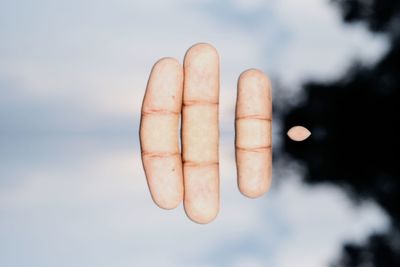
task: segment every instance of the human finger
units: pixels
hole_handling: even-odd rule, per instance
[[[189,48],[185,56],[184,63],[184,84],[182,118],[182,148],[184,183],[184,205],[186,213],[190,219],[198,223],[207,223],[213,220],[217,215],[219,208],[219,154],[218,150],[219,142],[218,110],[219,102],[219,57],[215,48],[208,44],[200,43]]]
[[[266,75],[259,70],[254,69],[250,69],[241,74],[238,81],[235,127],[235,146],[238,183],[240,192],[246,196],[251,198],[255,198],[264,194],[268,189],[271,183],[272,167],[272,105],[271,88],[269,80]]]
[[[147,181],[152,198],[157,205],[164,209],[172,209],[179,205],[183,198],[183,179],[181,154],[179,148],[179,118],[181,113],[182,103],[183,77],[183,69],[180,63],[176,59],[170,58],[163,58],[158,61],[154,65],[149,78],[143,102],[142,109],[140,129],[140,139],[142,154],[142,159]]]

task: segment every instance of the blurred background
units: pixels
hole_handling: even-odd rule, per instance
[[[359,267],[400,266],[399,146],[398,135],[400,96],[400,2],[393,0],[248,0],[93,1],[14,0],[0,2],[0,266],[14,267],[25,266],[107,266],[280,267],[355,266]],[[219,50],[221,59],[221,148],[221,210],[217,219],[209,225],[197,225],[185,217],[182,206],[172,211],[161,210],[152,203],[141,165],[138,138],[140,107],[149,72],[154,62],[161,57],[172,56],[182,60],[187,48],[196,42],[209,42]],[[237,77],[243,70],[254,67],[264,70],[272,79],[274,99],[274,165],[273,186],[268,194],[256,200],[245,199],[237,190],[234,157],[234,109]],[[314,134],[306,141],[298,144],[287,139],[285,132],[296,124],[307,126]]]

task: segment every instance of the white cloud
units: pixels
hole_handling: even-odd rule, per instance
[[[284,28],[288,31],[290,36],[280,53],[277,66],[280,76],[284,79],[283,82],[293,85],[306,78],[329,79],[336,78],[343,74],[350,65],[354,59],[359,59],[367,63],[373,62],[378,59],[387,48],[385,40],[382,36],[373,36],[361,25],[355,25],[343,27],[338,10],[327,2],[315,0],[305,2],[290,0],[279,1],[276,11],[278,13]]]
[[[32,150],[23,150],[16,160],[19,172],[9,179],[17,181],[11,185],[0,187],[0,210],[9,214],[8,220],[0,219],[0,235],[7,240],[23,240],[28,247],[18,250],[23,254],[53,255],[59,266],[89,266],[88,257],[94,266],[277,266],[321,266],[335,256],[343,240],[361,240],[372,230],[384,228],[387,223],[385,215],[377,206],[367,202],[356,209],[340,190],[329,187],[319,186],[310,190],[294,178],[273,189],[267,196],[256,200],[245,199],[237,190],[233,150],[233,114],[237,76],[245,69],[254,67],[263,69],[274,76],[279,76],[283,83],[296,88],[305,77],[334,77],[342,72],[353,54],[373,61],[386,49],[381,37],[372,37],[359,26],[344,28],[338,20],[337,14],[328,4],[318,0],[303,1],[289,0],[272,1],[264,4],[257,0],[226,2],[235,10],[223,9],[211,14],[216,1],[125,1],[114,2],[94,2],[70,1],[67,8],[44,0],[30,12],[15,13],[4,18],[21,20],[18,29],[0,30],[7,41],[0,43],[0,78],[7,77],[18,83],[21,97],[70,107],[71,120],[80,122],[77,126],[84,128],[96,123],[94,119],[129,117],[133,120],[139,117],[141,102],[151,65],[160,57],[172,56],[182,60],[185,50],[192,44],[202,41],[210,42],[219,50],[221,57],[221,127],[225,134],[221,143],[221,211],[217,221],[202,227],[188,220],[180,207],[173,211],[162,211],[151,202],[141,165],[137,146],[129,141],[121,148],[111,149],[104,144],[111,140],[87,141],[67,143],[54,153],[47,153],[41,145]],[[31,153],[29,161],[36,163],[17,162],[27,153]],[[33,112],[26,121],[43,120]],[[241,17],[241,12],[254,14],[255,18]],[[21,31],[21,24],[29,27],[29,31]],[[60,124],[69,124],[56,116]],[[71,253],[82,256],[71,259]],[[43,160],[35,158],[44,153]],[[71,123],[70,129],[78,124]]]
[[[185,3],[177,0],[172,2],[158,1],[150,3],[119,1],[111,5],[100,1],[94,11],[91,3],[71,2],[71,5],[79,5],[79,9],[64,9],[64,13],[58,16],[48,12],[48,27],[44,27],[46,18],[37,19],[41,11],[20,18],[22,23],[30,23],[31,31],[20,35],[11,28],[7,31],[2,31],[8,41],[0,46],[0,55],[3,59],[0,65],[0,75],[18,82],[22,94],[52,102],[63,102],[67,105],[84,107],[85,112],[99,117],[138,116],[142,98],[151,66],[159,57],[172,56],[182,60],[185,50],[195,42],[209,42],[215,45],[220,52],[222,73],[221,82],[222,94],[221,108],[222,120],[228,119],[234,104],[234,99],[237,76],[244,70],[252,67],[261,68],[274,77],[278,77],[283,84],[297,89],[300,82],[307,78],[333,78],[345,72],[351,58],[359,57],[367,61],[374,61],[385,49],[384,38],[372,37],[362,26],[343,27],[337,11],[327,2],[318,0],[302,1],[288,0],[265,2],[257,1],[226,1],[226,10],[221,2],[214,13],[216,3],[198,1]],[[61,8],[43,1],[42,5],[55,12]],[[246,15],[249,9],[255,11],[250,17]],[[85,14],[91,10],[90,21]]]
[[[253,11],[265,6],[265,4],[266,2],[262,0],[233,0],[233,5],[239,10],[245,10]]]
[[[279,207],[280,215],[284,218],[283,220],[291,225],[291,229],[283,242],[280,243],[276,257],[277,261],[276,266],[306,266],[310,267],[315,266],[327,266],[332,259],[337,255],[340,248],[340,244],[349,240],[357,242],[363,241],[371,231],[379,231],[387,227],[389,223],[381,209],[376,204],[367,202],[358,207],[351,203],[343,191],[338,188],[324,185],[309,187],[302,185],[298,178],[292,178],[287,182],[282,185],[281,191],[276,197],[276,207]]]
[[[253,257],[247,257],[245,256],[240,258],[234,263],[233,267],[264,267],[266,264],[258,259]]]
[[[137,147],[130,144],[110,149],[107,140],[100,139],[89,146],[79,146],[80,142],[61,142],[58,148],[19,174],[19,182],[9,186],[2,186],[0,192],[0,211],[13,214],[9,219],[15,227],[24,229],[30,225],[47,245],[56,231],[59,244],[35,249],[42,253],[52,253],[67,263],[68,255],[58,252],[65,246],[74,246],[73,251],[83,251],[87,257],[100,253],[98,266],[105,266],[117,257],[123,262],[135,265],[157,266],[161,261],[165,266],[183,266],[199,264],[214,266],[292,266],[296,263],[311,267],[325,264],[337,254],[341,242],[348,240],[360,241],[372,230],[382,230],[387,224],[387,219],[380,209],[370,202],[355,208],[341,190],[326,186],[306,187],[296,178],[287,177],[278,188],[275,180],[273,189],[264,197],[254,200],[243,197],[237,189],[234,163],[229,144],[223,144],[221,156],[221,210],[217,219],[209,225],[198,225],[190,221],[184,214],[182,206],[172,211],[161,210],[152,203],[145,180]],[[35,243],[38,238],[29,234],[25,242]],[[36,153],[45,147],[40,144],[29,153]],[[0,220],[0,233],[8,230]],[[98,149],[102,142],[105,149]],[[49,166],[49,157],[53,157]]]

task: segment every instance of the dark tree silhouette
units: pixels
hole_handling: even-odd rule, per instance
[[[283,150],[304,164],[307,170],[305,181],[310,184],[323,182],[338,185],[348,192],[354,200],[370,199],[379,204],[387,213],[391,221],[390,229],[386,233],[372,234],[364,245],[344,244],[342,256],[331,266],[340,267],[365,267],[370,266],[385,267],[400,266],[400,136],[398,131],[400,122],[400,0],[333,0],[332,2],[340,7],[345,21],[350,23],[357,21],[364,22],[371,31],[386,34],[390,43],[390,49],[379,62],[372,66],[364,66],[356,62],[344,77],[334,82],[309,82],[304,85],[306,100],[283,115],[284,131],[297,124],[310,128],[313,134],[311,138],[301,143],[296,143],[286,139],[284,143]]]

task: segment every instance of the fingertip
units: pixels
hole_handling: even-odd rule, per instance
[[[171,57],[163,57],[156,61],[153,66],[152,73],[155,69],[164,68],[177,69],[181,71],[182,73],[182,66],[180,62],[175,58]]]
[[[247,78],[263,76],[265,75],[262,70],[255,68],[251,68],[244,71],[240,74],[239,78],[243,79]]]
[[[217,206],[213,209],[198,209],[195,207],[185,202],[184,204],[185,208],[185,213],[190,220],[198,224],[207,224],[215,220],[219,212],[219,208]]]
[[[183,184],[181,189],[176,187],[171,189],[167,191],[163,191],[159,188],[154,185],[150,187],[151,197],[154,203],[160,208],[166,210],[172,210],[176,208],[182,203],[183,199]]]
[[[212,45],[208,43],[204,42],[201,42],[197,43],[188,48],[186,54],[190,53],[199,52],[209,52],[214,54],[218,54],[218,52],[216,48]]]
[[[255,68],[251,68],[242,72],[239,76],[238,82],[247,82],[262,81],[266,87],[270,90],[271,86],[271,82],[267,74],[265,74],[262,70]]]
[[[291,140],[298,142],[304,141],[305,140],[311,136],[311,132],[306,128],[302,126],[295,126],[291,128],[290,128],[287,134]]]
[[[271,179],[268,179],[267,182],[260,186],[259,185],[255,186],[248,183],[245,183],[239,184],[239,190],[243,196],[253,199],[258,198],[262,196],[268,192],[270,188],[271,184]]]
[[[218,63],[219,59],[219,55],[217,50],[215,47],[208,43],[199,43],[192,45],[186,52],[184,58],[184,64],[192,63],[197,61],[202,62],[207,62],[210,60],[217,61]]]
[[[178,198],[171,200],[166,201],[164,200],[159,200],[155,198],[152,195],[153,202],[160,208],[166,210],[172,210],[178,207],[182,201],[182,199]]]

